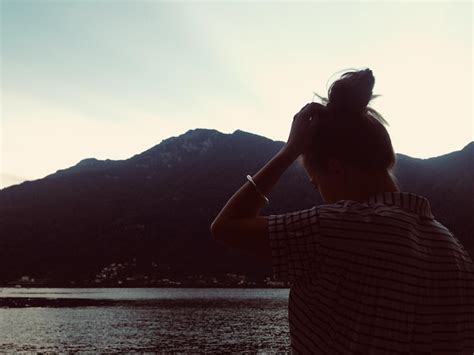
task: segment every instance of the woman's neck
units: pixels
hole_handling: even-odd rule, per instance
[[[347,186],[345,193],[347,199],[358,201],[362,201],[366,200],[371,196],[381,192],[399,192],[400,190],[396,177],[389,172],[376,173],[365,173],[357,174],[351,178]]]

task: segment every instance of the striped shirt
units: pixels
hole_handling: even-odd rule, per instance
[[[474,267],[471,257],[454,234],[434,218],[427,198],[407,192],[380,192],[363,201],[341,200],[334,204],[326,204],[299,211],[267,216],[274,279],[290,282],[288,316],[292,353],[338,354],[399,354],[416,353],[439,354],[474,354]]]

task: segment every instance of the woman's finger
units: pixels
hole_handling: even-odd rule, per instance
[[[297,114],[296,113],[293,119],[294,120],[301,114],[302,114],[305,109],[307,109],[308,106],[312,104],[313,103],[309,103],[307,104],[302,108],[300,110]]]

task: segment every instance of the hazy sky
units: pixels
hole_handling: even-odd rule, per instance
[[[179,135],[192,128],[212,128],[228,134],[240,129],[286,142],[294,113],[313,98],[313,90],[326,96],[329,85],[339,71],[349,68],[372,68],[376,79],[374,94],[382,94],[371,105],[381,112],[390,124],[388,128],[396,152],[422,158],[440,155],[460,149],[473,139],[472,70],[473,53],[472,30],[473,6],[471,2],[242,2],[74,1],[1,1],[1,188],[25,180],[37,179],[90,157],[101,159],[126,159],[155,145],[165,138]]]

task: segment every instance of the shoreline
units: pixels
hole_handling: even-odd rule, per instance
[[[257,305],[261,304],[262,299],[256,298],[249,298],[229,299],[215,298],[201,299],[175,298],[137,299],[107,299],[101,298],[97,299],[89,298],[63,298],[41,297],[0,297],[0,309],[25,308],[68,308],[91,307],[158,307],[171,308],[184,305],[188,306],[197,305],[201,307],[205,306],[208,307],[215,306],[216,301],[228,308],[240,308],[243,302]],[[286,303],[288,300],[273,301],[273,303]]]
[[[118,289],[122,288],[139,289],[150,289],[154,288],[158,289],[169,288],[180,288],[184,289],[191,288],[201,289],[203,288],[222,289],[220,288],[229,289],[286,289],[290,286],[284,286],[252,285],[241,286],[235,285],[100,285],[69,285],[65,286],[57,285],[20,285],[20,288],[16,285],[0,285],[0,296],[2,289],[30,289],[51,288],[74,289],[92,288],[95,289]]]

